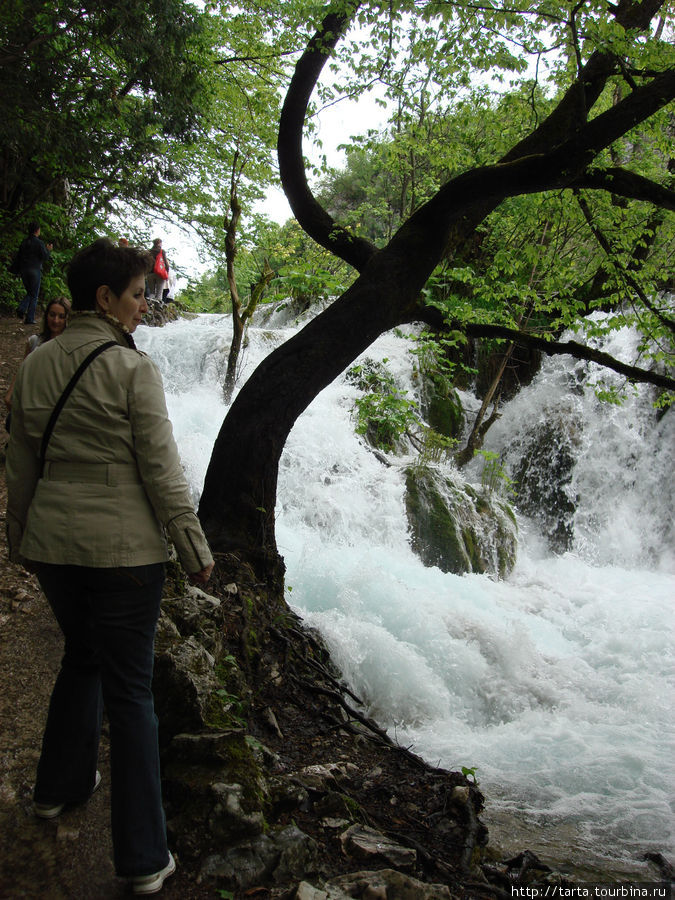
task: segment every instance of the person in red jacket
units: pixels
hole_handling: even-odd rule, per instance
[[[160,301],[163,299],[163,293],[165,286],[168,286],[169,263],[165,252],[162,248],[162,240],[159,238],[155,238],[150,253],[153,260],[153,270],[148,274],[147,281],[147,295],[149,299]],[[161,258],[158,264],[158,257]]]

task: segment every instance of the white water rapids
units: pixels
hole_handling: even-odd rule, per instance
[[[367,702],[369,712],[402,743],[445,768],[472,767],[489,803],[485,819],[498,844],[502,829],[512,850],[530,849],[559,864],[581,859],[597,870],[653,881],[655,871],[640,858],[647,849],[670,854],[673,848],[673,640],[672,451],[675,443],[672,411],[658,423],[643,388],[622,407],[599,404],[591,390],[579,391],[569,373],[580,368],[566,357],[547,362],[536,380],[505,407],[502,418],[488,433],[487,449],[503,451],[509,467],[524,429],[555,415],[578,422],[577,461],[569,490],[578,497],[572,550],[552,555],[532,522],[520,517],[519,559],[513,575],[501,583],[483,575],[454,576],[423,565],[410,549],[404,503],[403,460],[392,457],[390,467],[383,465],[354,432],[351,410],[359,389],[340,377],[321,394],[295,425],[281,460],[277,513],[277,543],[287,565],[288,600],[309,624],[319,629],[353,690]],[[139,327],[137,344],[154,358],[162,370],[174,430],[195,497],[199,495],[213,443],[226,412],[221,391],[231,333],[230,317],[206,315],[158,328]],[[383,336],[364,356],[385,360],[400,385],[414,396],[408,342],[391,334]],[[294,332],[295,324],[251,328],[240,382],[245,381],[262,357]],[[632,338],[619,334],[608,352],[627,353]],[[480,486],[480,470],[472,468],[467,475]]]

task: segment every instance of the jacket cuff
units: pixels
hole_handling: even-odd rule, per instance
[[[194,513],[188,512],[180,515],[171,520],[167,525],[168,536],[175,546],[182,566],[187,574],[194,574],[201,571],[208,566],[213,563],[213,558],[209,547],[200,525],[199,521]]]

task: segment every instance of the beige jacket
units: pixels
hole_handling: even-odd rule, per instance
[[[160,373],[149,357],[127,345],[124,335],[111,320],[87,313],[76,315],[64,333],[36,349],[24,361],[18,373],[13,398],[11,431],[6,464],[8,492],[7,531],[11,559],[96,567],[139,566],[168,560],[166,533],[174,543],[184,570],[192,575],[212,563],[211,553],[197,518],[181,465],[168,416]],[[96,358],[82,375],[59,416],[48,447],[44,475],[39,478],[39,454],[42,437],[50,414],[71,376],[93,347],[113,339],[119,344]]]

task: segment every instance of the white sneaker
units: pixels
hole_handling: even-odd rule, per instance
[[[50,819],[58,817],[63,810],[66,804],[65,803],[57,804],[48,804],[34,803],[34,812],[36,816],[45,819]],[[99,787],[101,782],[101,773],[97,770],[95,774],[95,783],[91,793],[93,794]]]
[[[171,853],[169,851],[169,861],[166,867],[159,871],[150,875],[133,877],[129,880],[133,893],[137,895],[144,895],[156,893],[162,889],[165,879],[174,874],[176,870],[176,863]]]
[[[37,817],[44,819],[50,819],[58,817],[64,809],[65,805],[64,803],[60,804],[46,804],[34,803],[34,812]]]

